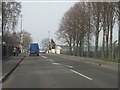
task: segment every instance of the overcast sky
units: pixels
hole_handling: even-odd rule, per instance
[[[41,42],[41,40],[45,39],[43,38],[48,38],[49,36],[48,31],[50,31],[50,37],[54,39],[56,41],[57,41],[55,33],[58,29],[58,27],[62,17],[64,14],[75,2],[22,2],[22,6],[23,22],[23,29],[29,32],[30,32],[34,42],[42,43]],[[115,28],[113,32],[113,40],[116,40],[118,35],[118,29],[116,25]],[[99,38],[100,42],[102,42],[102,38],[101,37]],[[59,43],[57,42],[57,44],[61,44]],[[102,36],[101,34],[100,36]],[[20,31],[20,28],[19,29]]]
[[[23,27],[26,31],[30,32],[34,42],[38,42],[40,43],[42,39],[47,38],[49,37],[48,31],[50,31],[50,37],[53,38],[56,42],[55,37],[56,37],[55,33],[58,29],[59,24],[63,15],[74,3],[75,2],[22,2],[22,6],[23,22]]]

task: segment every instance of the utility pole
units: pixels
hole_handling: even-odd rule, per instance
[[[21,54],[23,51],[23,32],[22,27],[23,29],[22,24],[22,13],[21,16],[21,31],[20,38],[20,42]]]
[[[48,54],[51,46],[50,43],[50,32],[48,30],[48,36],[49,40],[48,49]]]
[[[118,18],[119,22],[117,23],[119,23],[119,27],[118,36],[118,59],[120,63],[120,2],[119,0],[118,6],[119,10],[118,8]]]
[[[52,49],[51,44],[51,42],[50,31],[48,31],[49,41],[49,49]]]
[[[49,42],[51,38],[50,37],[50,31],[48,31],[48,32]]]

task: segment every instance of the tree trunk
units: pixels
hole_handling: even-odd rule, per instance
[[[109,21],[109,13],[107,13],[107,25],[106,38],[106,58],[108,58],[109,52],[109,26],[110,28]],[[108,9],[109,11],[109,6]]]
[[[97,11],[97,15],[96,26],[95,39],[95,58],[98,57],[98,48],[99,36],[99,24],[100,12],[99,8],[100,10],[99,5],[99,4],[98,2]]]
[[[73,38],[73,54],[75,57],[75,38]]]
[[[87,41],[88,48],[87,53],[87,57],[89,57],[90,47],[90,33],[88,31],[88,43]]]
[[[105,58],[105,38],[106,26],[106,4],[104,2],[103,8],[104,12],[103,10],[103,36],[102,49],[102,58]]]
[[[78,57],[79,55],[79,45],[78,47],[79,42],[77,43],[76,44],[76,48],[77,50],[76,51]]]
[[[80,41],[79,46],[79,56],[81,56],[82,50],[82,41]]]
[[[106,58],[108,58],[109,52],[109,46],[108,48],[109,44],[108,42],[109,40],[109,25],[108,25],[106,38]]]
[[[111,20],[110,32],[110,50],[109,54],[110,52],[109,56],[110,60],[112,57],[112,37],[113,39],[112,31],[113,33],[112,28],[112,22]]]
[[[72,44],[71,46],[72,42],[72,39],[70,37],[69,48],[69,54],[72,55]]]
[[[95,58],[98,57],[98,39],[99,37],[98,26],[97,26],[95,38]]]
[[[112,59],[112,50],[113,50],[112,46],[113,48],[112,44],[113,34],[112,36],[113,30],[113,13],[112,15],[113,11],[112,8],[113,10],[112,5],[111,6],[110,9],[111,7],[110,12],[110,45],[109,58]]]
[[[88,5],[89,5],[89,28],[87,34],[87,40],[88,38],[87,43],[88,47],[87,54],[88,59],[89,58],[90,46],[90,29],[91,31],[90,24],[90,1]]]
[[[82,50],[81,54],[82,58],[84,55],[84,41],[82,43],[81,50]]]

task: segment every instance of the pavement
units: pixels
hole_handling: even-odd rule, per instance
[[[11,56],[7,58],[6,57],[3,61],[2,59],[2,77],[0,78],[0,82],[1,81],[7,77],[8,77],[9,74],[12,73],[13,70],[15,69],[22,59],[24,59],[26,55],[25,53],[22,53],[17,56]]]
[[[0,44],[0,77],[2,77],[2,44]],[[2,86],[1,82],[0,85],[0,90],[1,90]]]
[[[118,71],[113,69],[104,68],[100,66],[89,63],[84,62],[80,60],[77,60],[75,57],[71,59],[72,58],[68,56],[67,59],[65,56],[61,55],[57,55],[45,54],[47,55],[33,56],[26,56],[26,57],[13,72],[6,81],[2,83],[2,87],[4,88],[118,88]],[[117,89],[113,89],[115,90]]]

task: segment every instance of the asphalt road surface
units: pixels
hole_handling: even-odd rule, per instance
[[[48,55],[34,56],[27,56],[15,70],[2,85],[4,89],[5,88],[118,88],[118,74],[117,70],[114,70],[105,68],[95,65],[88,63],[83,62],[79,60],[74,60],[67,58],[62,57],[64,56],[54,55],[46,54]]]

